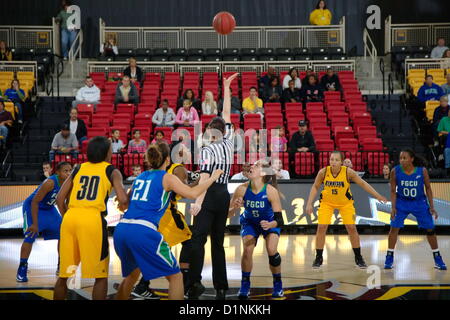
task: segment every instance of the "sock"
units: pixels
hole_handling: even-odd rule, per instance
[[[26,265],[27,265],[28,258],[24,258],[23,260],[21,257],[20,262],[20,267],[22,267]]]
[[[182,268],[180,269],[183,277],[183,282],[185,288],[188,283],[189,277],[189,268]]]
[[[440,256],[440,252],[439,249],[434,249],[436,250],[432,250],[433,256],[436,257]]]
[[[279,282],[281,282],[281,273],[277,273],[279,274],[273,274],[273,281],[274,283]]]
[[[316,249],[316,257],[322,257],[323,253],[323,249]]]
[[[353,249],[355,256],[356,257],[360,257],[361,255],[361,248],[353,248]]]
[[[394,256],[394,250],[392,249],[388,249],[387,251],[387,255],[390,256]]]
[[[242,272],[242,281],[245,281],[250,282],[250,278],[251,272]]]

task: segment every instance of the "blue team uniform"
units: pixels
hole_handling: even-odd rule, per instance
[[[164,240],[162,234],[157,231],[159,223],[167,208],[170,203],[171,193],[165,191],[162,184],[164,176],[168,172],[160,170],[151,170],[143,173],[137,177],[133,184],[131,194],[131,199],[128,209],[123,218],[117,226],[114,233],[114,244],[115,250],[121,261],[122,272],[123,277],[127,277],[134,269],[139,268],[145,280],[151,280],[157,278],[174,274],[180,272],[179,266],[168,245]]]
[[[428,229],[434,229],[435,225],[431,214],[429,204],[424,189],[424,184],[423,167],[416,167],[414,172],[410,175],[405,174],[401,166],[396,166],[395,169],[397,190],[396,191],[397,198],[396,203],[397,214],[391,222],[391,227],[396,228],[402,228],[404,225],[404,221],[407,217],[410,214],[414,215],[417,220],[419,228]]]
[[[272,228],[268,230],[263,230],[259,223],[264,220],[270,222],[274,221],[274,215],[271,204],[268,199],[267,192],[267,184],[265,184],[263,188],[256,196],[251,189],[251,184],[250,182],[243,199],[245,211],[240,217],[241,231],[241,235],[242,237],[250,235],[257,239],[261,234],[265,238],[268,234],[273,233],[280,235],[280,228]]]
[[[53,175],[47,178],[54,181],[54,188],[39,202],[38,221],[38,230],[43,236],[45,240],[60,239],[60,229],[62,218],[55,206],[56,198],[60,188],[59,180],[57,175]],[[31,204],[34,197],[42,185],[42,184],[24,201],[22,209],[23,211],[24,224],[23,228],[25,236],[25,242],[32,243],[36,240],[37,234],[33,237],[27,236],[26,230],[33,224]]]

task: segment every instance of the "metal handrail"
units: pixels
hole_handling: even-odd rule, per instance
[[[371,57],[372,61],[372,78],[376,77],[375,76],[375,65],[377,58],[378,55],[377,50],[369,34],[367,29],[364,29],[363,37],[364,49],[364,58],[366,61],[368,55]],[[370,44],[371,48],[369,46]]]
[[[69,63],[71,64],[71,77],[73,80],[74,76],[74,62],[76,59],[77,55],[79,55],[79,59],[81,62],[82,56],[83,32],[82,29],[80,29],[75,39],[72,44],[68,54]]]
[[[386,96],[385,91],[385,62],[383,58],[380,58],[380,71],[382,75],[382,83],[383,93],[383,97],[385,97]]]

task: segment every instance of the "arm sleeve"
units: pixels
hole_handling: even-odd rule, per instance
[[[120,54],[118,52],[118,47],[117,46],[113,46],[113,51],[115,55],[116,55]]]
[[[56,148],[58,147],[56,139],[57,135],[58,134],[56,134],[53,139],[52,141],[51,148]]]
[[[102,53],[103,55],[104,49],[104,45],[102,42],[100,45],[100,51],[99,49],[101,55]]]
[[[176,117],[176,121],[174,121],[178,124],[183,124],[182,117],[182,109],[180,108],[177,113]]]
[[[79,101],[83,101],[82,90],[82,88],[80,88],[77,92],[76,96],[76,100]]]
[[[80,136],[83,137],[87,136],[87,129],[85,124],[83,120],[78,120],[78,124],[80,127]]]
[[[315,25],[315,20],[316,10],[312,11],[310,15],[310,19],[308,20],[310,20],[310,24]]]
[[[200,172],[203,173],[207,173],[211,174],[214,161],[214,156],[211,151],[207,148],[203,148],[201,154]]]
[[[154,114],[152,118],[152,122],[155,124],[160,125],[161,123],[162,122],[158,120],[158,118],[160,110],[158,109]]]
[[[73,135],[72,140],[72,147],[74,148],[78,148],[79,146],[79,144],[77,138],[74,134],[70,134]]]
[[[96,85],[96,93],[94,97],[95,98],[94,101],[100,101],[100,90]]]
[[[289,88],[289,82],[291,79],[289,75],[286,75],[283,80],[283,89],[285,89]]]
[[[168,112],[171,117],[172,117],[171,120],[167,120],[166,123],[169,125],[173,125],[175,124],[175,120],[176,116],[173,110],[170,108]]]

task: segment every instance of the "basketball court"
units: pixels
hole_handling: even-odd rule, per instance
[[[281,235],[279,249],[282,259],[282,274],[286,300],[383,300],[400,299],[404,300],[425,299],[450,299],[450,272],[435,270],[431,252],[424,236],[400,236],[395,255],[394,270],[382,270],[387,247],[387,236],[380,235],[368,236],[361,236],[363,254],[369,267],[368,271],[355,268],[353,251],[346,235],[329,235],[324,253],[324,266],[317,271],[311,267],[314,256],[314,235]],[[55,274],[57,262],[56,241],[36,241],[29,262],[29,282],[25,284],[16,283],[15,277],[22,239],[1,239],[0,244],[0,299],[53,299],[53,286],[56,280]],[[254,253],[254,267],[251,279],[252,287],[250,298],[254,300],[272,299],[272,278],[269,269],[263,241],[259,241]],[[227,299],[237,299],[241,276],[240,260],[242,247],[240,236],[235,235],[225,237],[225,245],[227,264],[227,272],[230,288],[227,295]],[[120,262],[116,255],[110,238],[111,257],[108,295],[111,299],[116,291],[117,284],[122,280]],[[201,299],[214,299],[215,295],[212,285],[210,247],[208,242],[205,248],[206,252],[202,283],[208,288]],[[81,289],[71,290],[68,299],[91,299],[92,280],[81,280]],[[167,295],[167,280],[158,278],[150,284],[164,300]],[[442,236],[438,238],[443,258],[448,261],[447,253],[450,246],[450,236]],[[374,279],[379,270],[380,288],[368,288],[367,283],[370,276],[369,284],[375,285]],[[173,252],[177,257],[181,247],[174,247]]]

